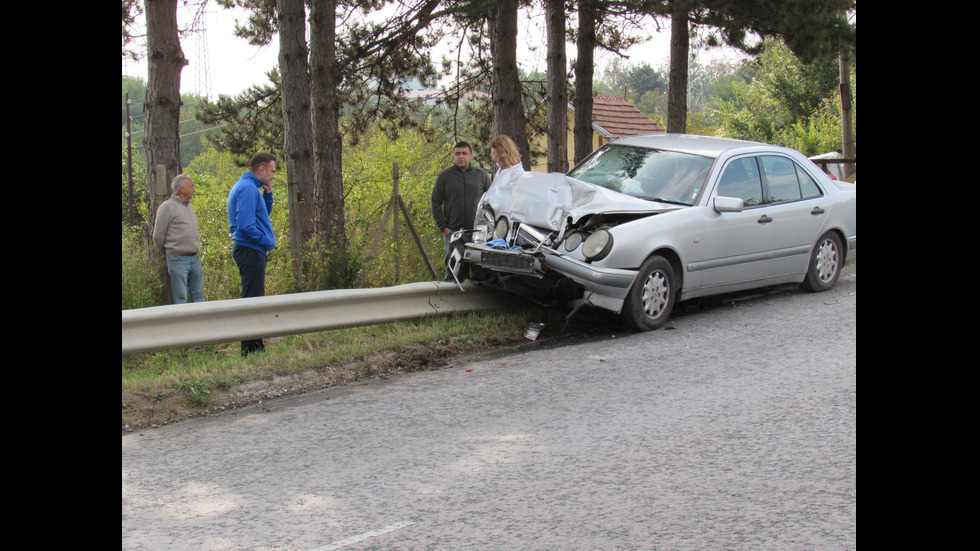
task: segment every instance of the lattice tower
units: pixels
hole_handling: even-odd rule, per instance
[[[209,56],[206,29],[206,25],[201,25],[200,29],[195,33],[196,37],[195,68],[194,72],[195,84],[195,93],[210,100],[211,87],[209,69]]]

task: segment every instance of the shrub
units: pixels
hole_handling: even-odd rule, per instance
[[[439,171],[449,165],[451,150],[426,143],[419,132],[404,132],[396,142],[379,132],[366,136],[358,147],[347,147],[344,151],[345,225],[348,238],[347,264],[349,272],[343,277],[350,287],[380,287],[418,281],[441,280],[443,272],[443,240],[432,221],[429,204],[431,188]],[[184,171],[193,178],[196,191],[192,201],[202,237],[201,260],[204,270],[205,301],[240,298],[240,278],[232,254],[233,242],[228,232],[227,197],[232,186],[247,168],[236,166],[232,155],[209,149],[194,159]],[[163,304],[165,273],[162,256],[146,247],[142,229],[123,227],[123,309]],[[270,253],[266,273],[266,296],[297,292],[291,266],[286,167],[283,161],[277,172],[274,209],[271,218],[278,246]],[[373,258],[368,258],[369,251],[378,236],[380,224],[393,194],[393,162],[399,165],[399,192],[417,230],[426,255],[436,271],[433,277],[400,209],[391,214],[400,216],[400,237],[395,243],[390,217]],[[319,243],[307,243],[302,263],[305,278],[311,282],[326,281],[325,271],[331,269],[322,260],[327,257]]]
[[[164,287],[161,276],[164,272],[164,263],[161,255],[157,253],[155,245],[148,244],[143,231],[141,227],[128,227],[123,223],[122,228],[122,310],[147,307],[164,304],[163,297]]]

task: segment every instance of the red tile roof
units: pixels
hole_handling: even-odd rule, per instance
[[[596,95],[593,101],[593,123],[609,134],[614,139],[632,135],[667,132],[664,128],[652,120],[623,98],[615,96]]]

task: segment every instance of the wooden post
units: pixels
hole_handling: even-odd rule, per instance
[[[148,182],[148,194],[153,198],[147,218],[148,225],[145,234],[148,239],[148,250],[157,251],[156,247],[151,238],[156,218],[156,209],[169,198],[166,168],[162,163],[154,166],[153,182]],[[172,289],[167,265],[164,257],[160,270],[160,276],[163,283],[163,305],[173,304]],[[154,257],[160,258],[159,254]]]
[[[399,261],[400,251],[398,243],[400,235],[399,216],[398,211],[401,211],[423,259],[434,278],[437,277],[435,269],[429,259],[417,229],[412,220],[406,205],[400,196],[398,166],[396,161],[393,165],[393,195],[384,214],[366,258],[358,280],[358,285],[362,284],[370,265],[373,261],[389,219],[394,214],[394,240],[396,248],[396,281],[400,280],[400,265]]]
[[[169,197],[168,185],[166,171],[166,166],[159,164],[155,166],[154,176],[153,191],[157,199],[156,204],[158,206]]]
[[[842,155],[846,158],[856,158],[856,152],[852,126],[851,110],[852,106],[849,82],[849,51],[843,44],[840,49],[839,62],[839,84],[841,103],[842,147]],[[856,166],[845,163],[842,172],[846,179],[856,172]]]
[[[399,217],[396,212],[393,222],[393,229],[395,249],[395,264],[396,276],[395,281],[400,282],[400,244]],[[393,201],[392,206],[394,206],[394,201],[400,197],[399,188],[399,168],[397,162],[393,162]]]

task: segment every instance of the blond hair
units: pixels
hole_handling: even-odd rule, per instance
[[[502,168],[507,168],[521,163],[521,159],[514,142],[510,137],[501,134],[493,138],[490,143],[491,148],[497,151],[499,161]]]

